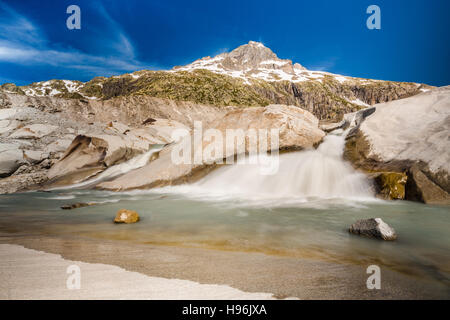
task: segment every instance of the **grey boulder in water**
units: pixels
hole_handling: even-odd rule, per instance
[[[350,226],[349,231],[350,233],[358,235],[390,241],[397,239],[397,235],[394,229],[387,224],[380,218],[371,218],[367,219],[359,220],[355,223]]]

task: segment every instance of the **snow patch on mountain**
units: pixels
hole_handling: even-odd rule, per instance
[[[347,77],[319,71],[310,71],[297,63],[293,64],[291,60],[285,59],[279,59],[269,48],[265,47],[262,43],[251,41],[247,44],[239,47],[228,53],[223,53],[211,58],[207,57],[197,60],[190,64],[172,69],[171,72],[188,71],[188,72],[203,69],[216,73],[243,79],[245,83],[250,84],[250,79],[258,79],[266,81],[288,81],[292,82],[315,81],[321,82],[325,74],[333,77],[341,83],[351,79]]]

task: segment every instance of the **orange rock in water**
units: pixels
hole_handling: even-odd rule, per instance
[[[114,218],[114,223],[125,223],[129,224],[130,223],[134,223],[138,222],[140,218],[139,217],[138,213],[135,211],[124,209],[120,209],[117,213],[115,219]]]

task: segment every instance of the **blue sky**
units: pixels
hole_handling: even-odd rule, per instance
[[[260,41],[270,48],[281,58],[287,58],[299,63],[312,70],[322,70],[345,75],[387,80],[420,82],[438,86],[450,84],[450,0],[389,0],[295,1],[271,0],[184,1],[158,0],[143,1],[129,0],[125,1],[33,0],[10,1],[0,0],[0,83],[11,82],[22,84],[51,79],[73,79],[86,81],[96,76],[109,76],[142,69],[169,69],[176,65],[186,64],[204,56],[212,56],[232,49],[251,40]],[[71,3],[81,7],[81,30],[70,30],[66,28],[66,9]],[[370,30],[366,28],[366,7],[376,3],[381,9],[381,30]]]

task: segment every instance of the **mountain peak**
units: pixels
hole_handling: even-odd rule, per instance
[[[249,78],[256,78],[271,81],[287,80],[291,81],[306,80],[301,73],[307,70],[298,63],[293,64],[291,60],[285,59],[281,59],[269,48],[260,42],[250,41],[248,43],[240,46],[230,52],[223,53],[213,57],[205,57],[183,67],[176,67],[173,71],[191,71],[199,69],[205,69],[216,73],[225,74],[235,77],[241,78],[248,82]]]
[[[264,43],[253,41],[249,41],[248,45],[252,46],[265,47],[263,44]]]
[[[248,44],[242,45],[235,49],[229,53],[224,55],[224,59],[222,63],[224,67],[233,70],[240,70],[253,69],[258,67],[262,62],[269,61],[273,61],[282,62],[272,50],[266,47],[262,43],[251,41]],[[291,63],[289,60],[285,60],[285,63]]]

